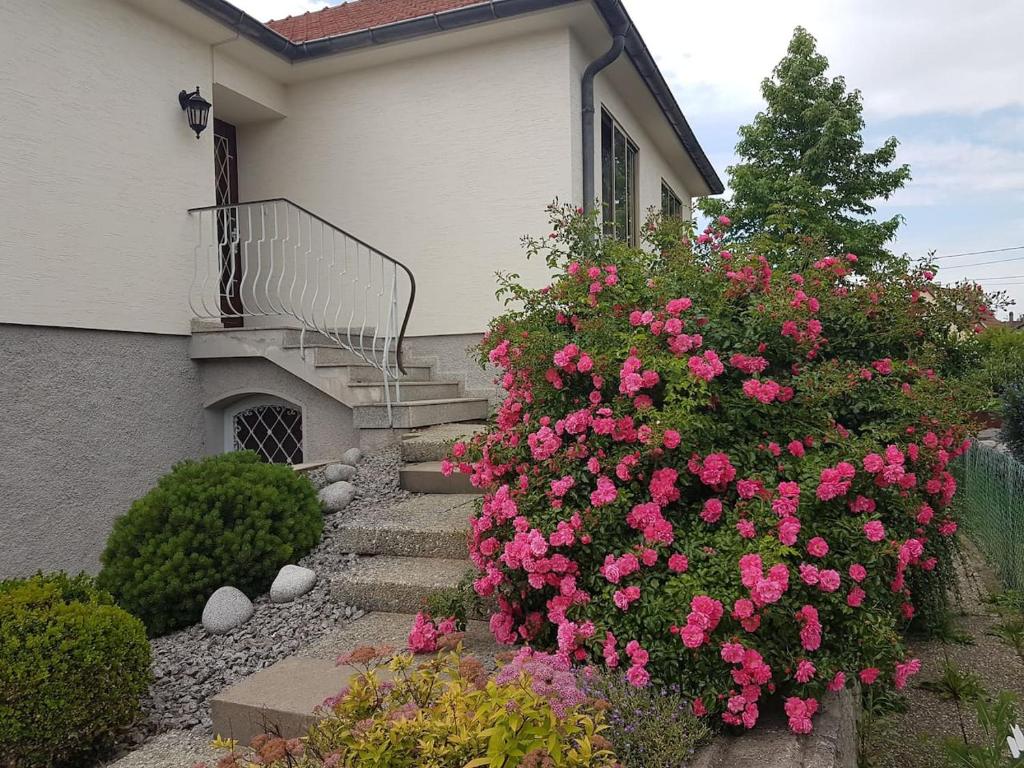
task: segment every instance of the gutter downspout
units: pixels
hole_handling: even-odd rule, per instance
[[[584,71],[581,82],[582,92],[581,100],[583,169],[583,204],[585,213],[589,214],[594,210],[596,198],[595,191],[595,172],[594,163],[595,129],[594,78],[599,72],[611,64],[621,55],[625,45],[625,36],[630,25],[626,24],[618,31],[614,32],[612,46],[601,56],[591,62]]]

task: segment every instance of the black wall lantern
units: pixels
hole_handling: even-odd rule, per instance
[[[195,133],[197,140],[201,133],[207,126],[211,104],[201,97],[198,85],[194,92],[189,93],[183,90],[179,93],[179,102],[186,115],[190,127]]]

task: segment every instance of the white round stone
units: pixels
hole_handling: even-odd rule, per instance
[[[358,448],[350,448],[341,457],[341,463],[356,466],[363,457],[363,452]]]
[[[337,512],[343,510],[352,501],[355,496],[355,486],[346,481],[340,481],[328,485],[319,492],[318,496],[326,511],[329,512]]]
[[[353,465],[342,463],[335,463],[327,466],[324,470],[324,476],[328,483],[333,483],[341,481],[349,481],[353,479],[356,473],[356,469]]]
[[[207,601],[202,614],[202,624],[207,631],[213,634],[223,634],[244,623],[253,615],[254,606],[247,596],[236,588],[229,586],[224,586],[215,591]]]
[[[316,575],[313,570],[296,565],[288,564],[281,568],[270,589],[270,598],[272,602],[277,603],[289,602],[305,594],[311,590],[316,582]]]

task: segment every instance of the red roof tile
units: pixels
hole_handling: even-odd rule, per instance
[[[284,19],[268,21],[266,25],[294,43],[346,34],[396,22],[429,15],[471,5],[479,4],[486,0],[352,0],[342,4]]]

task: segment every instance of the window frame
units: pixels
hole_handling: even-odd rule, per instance
[[[663,217],[668,218],[674,217],[682,220],[684,219],[682,198],[677,194],[669,183],[663,177],[661,180],[661,212]],[[678,212],[674,213],[669,209],[672,207],[678,208]]]
[[[638,182],[639,160],[639,147],[609,110],[602,104],[601,113],[601,191],[602,230],[606,236],[613,237],[635,247],[638,243],[639,223],[639,186]],[[619,203],[619,173],[623,176],[622,189],[624,205]],[[623,152],[616,151],[621,145]]]

